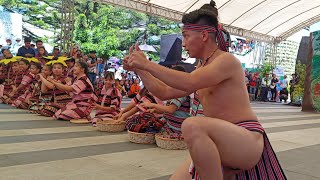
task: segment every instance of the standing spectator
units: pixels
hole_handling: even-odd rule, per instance
[[[57,57],[61,56],[60,50],[58,46],[54,46],[53,51],[51,55],[55,57]]]
[[[251,77],[249,81],[249,92],[250,94],[254,94],[255,96],[256,99],[257,85],[259,80],[258,75],[257,73],[252,74],[251,72]]]
[[[288,85],[288,82],[287,77],[288,76],[284,75],[284,78],[281,83],[281,87],[284,89],[287,89]]]
[[[3,48],[10,50],[11,53],[13,53],[13,45],[11,39],[12,38],[6,38],[6,44]]]
[[[74,45],[75,46],[71,47],[70,56],[74,58],[75,60],[77,57],[78,46]]]
[[[77,50],[77,52],[75,56],[74,57],[76,58],[74,58],[76,62],[78,62],[82,60],[83,54],[81,50]],[[85,61],[85,63],[86,63],[86,62]]]
[[[95,82],[97,74],[97,64],[98,64],[96,55],[96,51],[92,50],[93,51],[90,51],[89,57],[87,62],[89,69],[88,77],[94,86]]]
[[[101,77],[101,76],[103,73],[104,72],[103,61],[101,58],[97,58],[97,64],[98,62],[97,67],[97,72],[99,77]]]
[[[17,56],[29,57],[33,57],[35,56],[35,52],[34,49],[31,48],[31,39],[27,37],[24,40],[25,45],[19,48],[18,51]]]
[[[267,102],[268,100],[267,95],[268,97],[269,86],[271,82],[270,78],[269,77],[269,73],[266,73],[265,77],[262,78],[261,83],[261,95],[260,93],[261,100]]]
[[[277,84],[279,81],[275,73],[274,75],[273,73],[271,82],[270,87],[272,96],[271,101],[275,101],[276,99],[277,91],[277,87],[276,89]]]
[[[88,55],[85,55],[85,53],[82,57],[82,62],[87,63],[88,59]]]
[[[43,47],[43,42],[41,40],[37,40],[36,43],[36,47],[35,51],[34,49],[36,58],[39,53],[39,48],[42,47]],[[44,56],[48,56],[48,53],[45,49],[45,54],[40,57]]]
[[[13,54],[16,55],[18,51],[19,48],[22,47],[21,38],[16,38],[16,41],[14,45],[13,46]]]

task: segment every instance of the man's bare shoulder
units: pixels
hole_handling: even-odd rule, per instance
[[[228,52],[224,52],[222,53],[215,58],[217,59],[213,60],[220,63],[223,63],[225,65],[227,64],[228,66],[232,65],[237,66],[241,66],[241,63],[239,59],[237,58],[232,54]]]
[[[228,52],[223,52],[219,54],[216,58],[217,60],[220,59],[227,60],[231,60],[235,61],[240,62],[238,58],[237,58],[232,54]]]

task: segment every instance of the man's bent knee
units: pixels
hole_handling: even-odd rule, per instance
[[[182,132],[184,138],[187,143],[193,141],[195,138],[196,140],[198,136],[203,134],[205,131],[202,129],[201,128],[197,121],[197,120],[192,117],[185,119],[184,121],[181,128]]]

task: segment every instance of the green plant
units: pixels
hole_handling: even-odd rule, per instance
[[[271,72],[273,69],[273,65],[271,63],[267,62],[265,63],[261,66],[262,67],[258,69],[261,77],[265,77],[266,74]]]
[[[293,96],[293,102],[296,102],[303,98],[304,90],[304,85],[306,73],[306,65],[304,64],[299,63],[297,64],[296,65],[296,72],[298,75],[299,80],[298,84],[295,85]]]

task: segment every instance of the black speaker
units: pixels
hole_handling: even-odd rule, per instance
[[[168,35],[163,35],[161,36],[160,47],[160,63],[158,64],[165,66],[169,66],[177,64],[180,60],[181,62],[182,52],[182,36],[179,34],[172,34]]]

